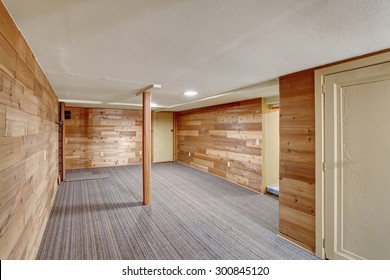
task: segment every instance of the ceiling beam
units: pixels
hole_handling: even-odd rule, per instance
[[[221,98],[227,97],[233,95],[253,94],[253,97],[245,99],[257,98],[261,98],[269,96],[269,94],[274,95],[279,95],[279,79],[274,79],[252,85],[243,87],[233,90],[210,96],[181,103],[176,104],[159,109],[154,112],[166,111],[172,109],[179,108],[186,105],[195,104],[199,103],[200,104],[205,101],[213,99],[224,100]],[[221,101],[211,105],[202,105],[193,108],[205,107],[220,104],[226,103],[226,101]],[[243,98],[238,100],[245,100]]]
[[[156,88],[160,88],[163,87],[159,84],[154,84],[150,85],[146,87],[136,94],[136,96],[138,96],[144,93],[145,92],[151,92],[151,90]]]

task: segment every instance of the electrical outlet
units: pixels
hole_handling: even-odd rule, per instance
[[[44,152],[44,156],[43,154],[44,157],[44,160],[48,159],[47,158],[47,150],[45,148]]]
[[[231,167],[231,162],[227,162],[227,167],[231,168],[229,167]]]
[[[140,151],[139,154],[142,155],[142,151]]]
[[[259,139],[256,139],[256,145],[259,145]]]
[[[100,152],[100,156],[103,157],[104,156],[104,152]]]
[[[188,156],[191,156],[191,152],[190,153],[189,151]]]

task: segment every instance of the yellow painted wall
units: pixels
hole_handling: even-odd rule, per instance
[[[263,176],[262,186],[262,190],[263,194],[266,190],[266,187],[272,185],[279,183],[279,109],[270,109],[266,102],[262,102],[263,120],[263,141],[262,145],[263,153],[263,168],[262,172]]]
[[[154,163],[159,162],[168,162],[173,161],[173,148],[174,142],[173,144],[174,139],[173,134],[173,112],[156,112],[154,115],[154,123],[153,127],[154,137],[154,149],[153,154],[154,152],[153,161]]]

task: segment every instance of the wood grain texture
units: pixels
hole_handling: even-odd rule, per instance
[[[7,72],[12,76],[14,77],[16,73],[16,69],[17,53],[3,36],[4,35],[0,35],[0,62],[1,60],[0,66],[2,70]]]
[[[262,152],[261,148],[262,138],[262,111],[261,98],[248,101],[238,102],[175,113],[175,129],[176,157],[177,161],[216,175],[257,191],[261,191],[262,169]]]
[[[0,147],[0,259],[34,259],[36,255],[49,215],[57,188],[58,160],[58,126],[56,122],[58,118],[58,99],[39,66],[24,38],[18,30],[1,2],[0,3]],[[39,77],[36,73],[41,73]]]
[[[142,125],[142,160],[143,182],[143,204],[147,205],[151,204],[152,193],[151,192],[151,173],[152,151],[151,130],[152,126],[151,121],[152,121],[151,112],[151,104],[150,106],[151,98],[151,92],[143,92],[142,96],[143,100],[143,104],[142,117],[143,120]]]
[[[315,124],[314,83],[314,70],[308,70],[284,77],[280,78],[280,168],[281,178],[280,182],[279,229],[281,234],[298,243],[313,252],[315,251]]]
[[[175,163],[178,159],[178,134],[177,136],[178,130],[178,114],[174,113],[173,114],[173,142],[174,140],[173,146],[174,144],[173,151],[173,160]]]
[[[71,120],[65,120],[65,168],[70,169],[113,166],[136,164],[141,164],[142,138],[142,110],[136,110],[105,109],[91,108],[86,108],[66,107],[65,110],[71,111]]]

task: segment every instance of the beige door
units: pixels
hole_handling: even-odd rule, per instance
[[[173,161],[173,112],[158,112],[154,114],[154,163],[161,162],[166,162]]]
[[[390,259],[390,218],[389,214],[390,196],[390,62],[325,76],[325,165],[325,251],[327,259]]]

